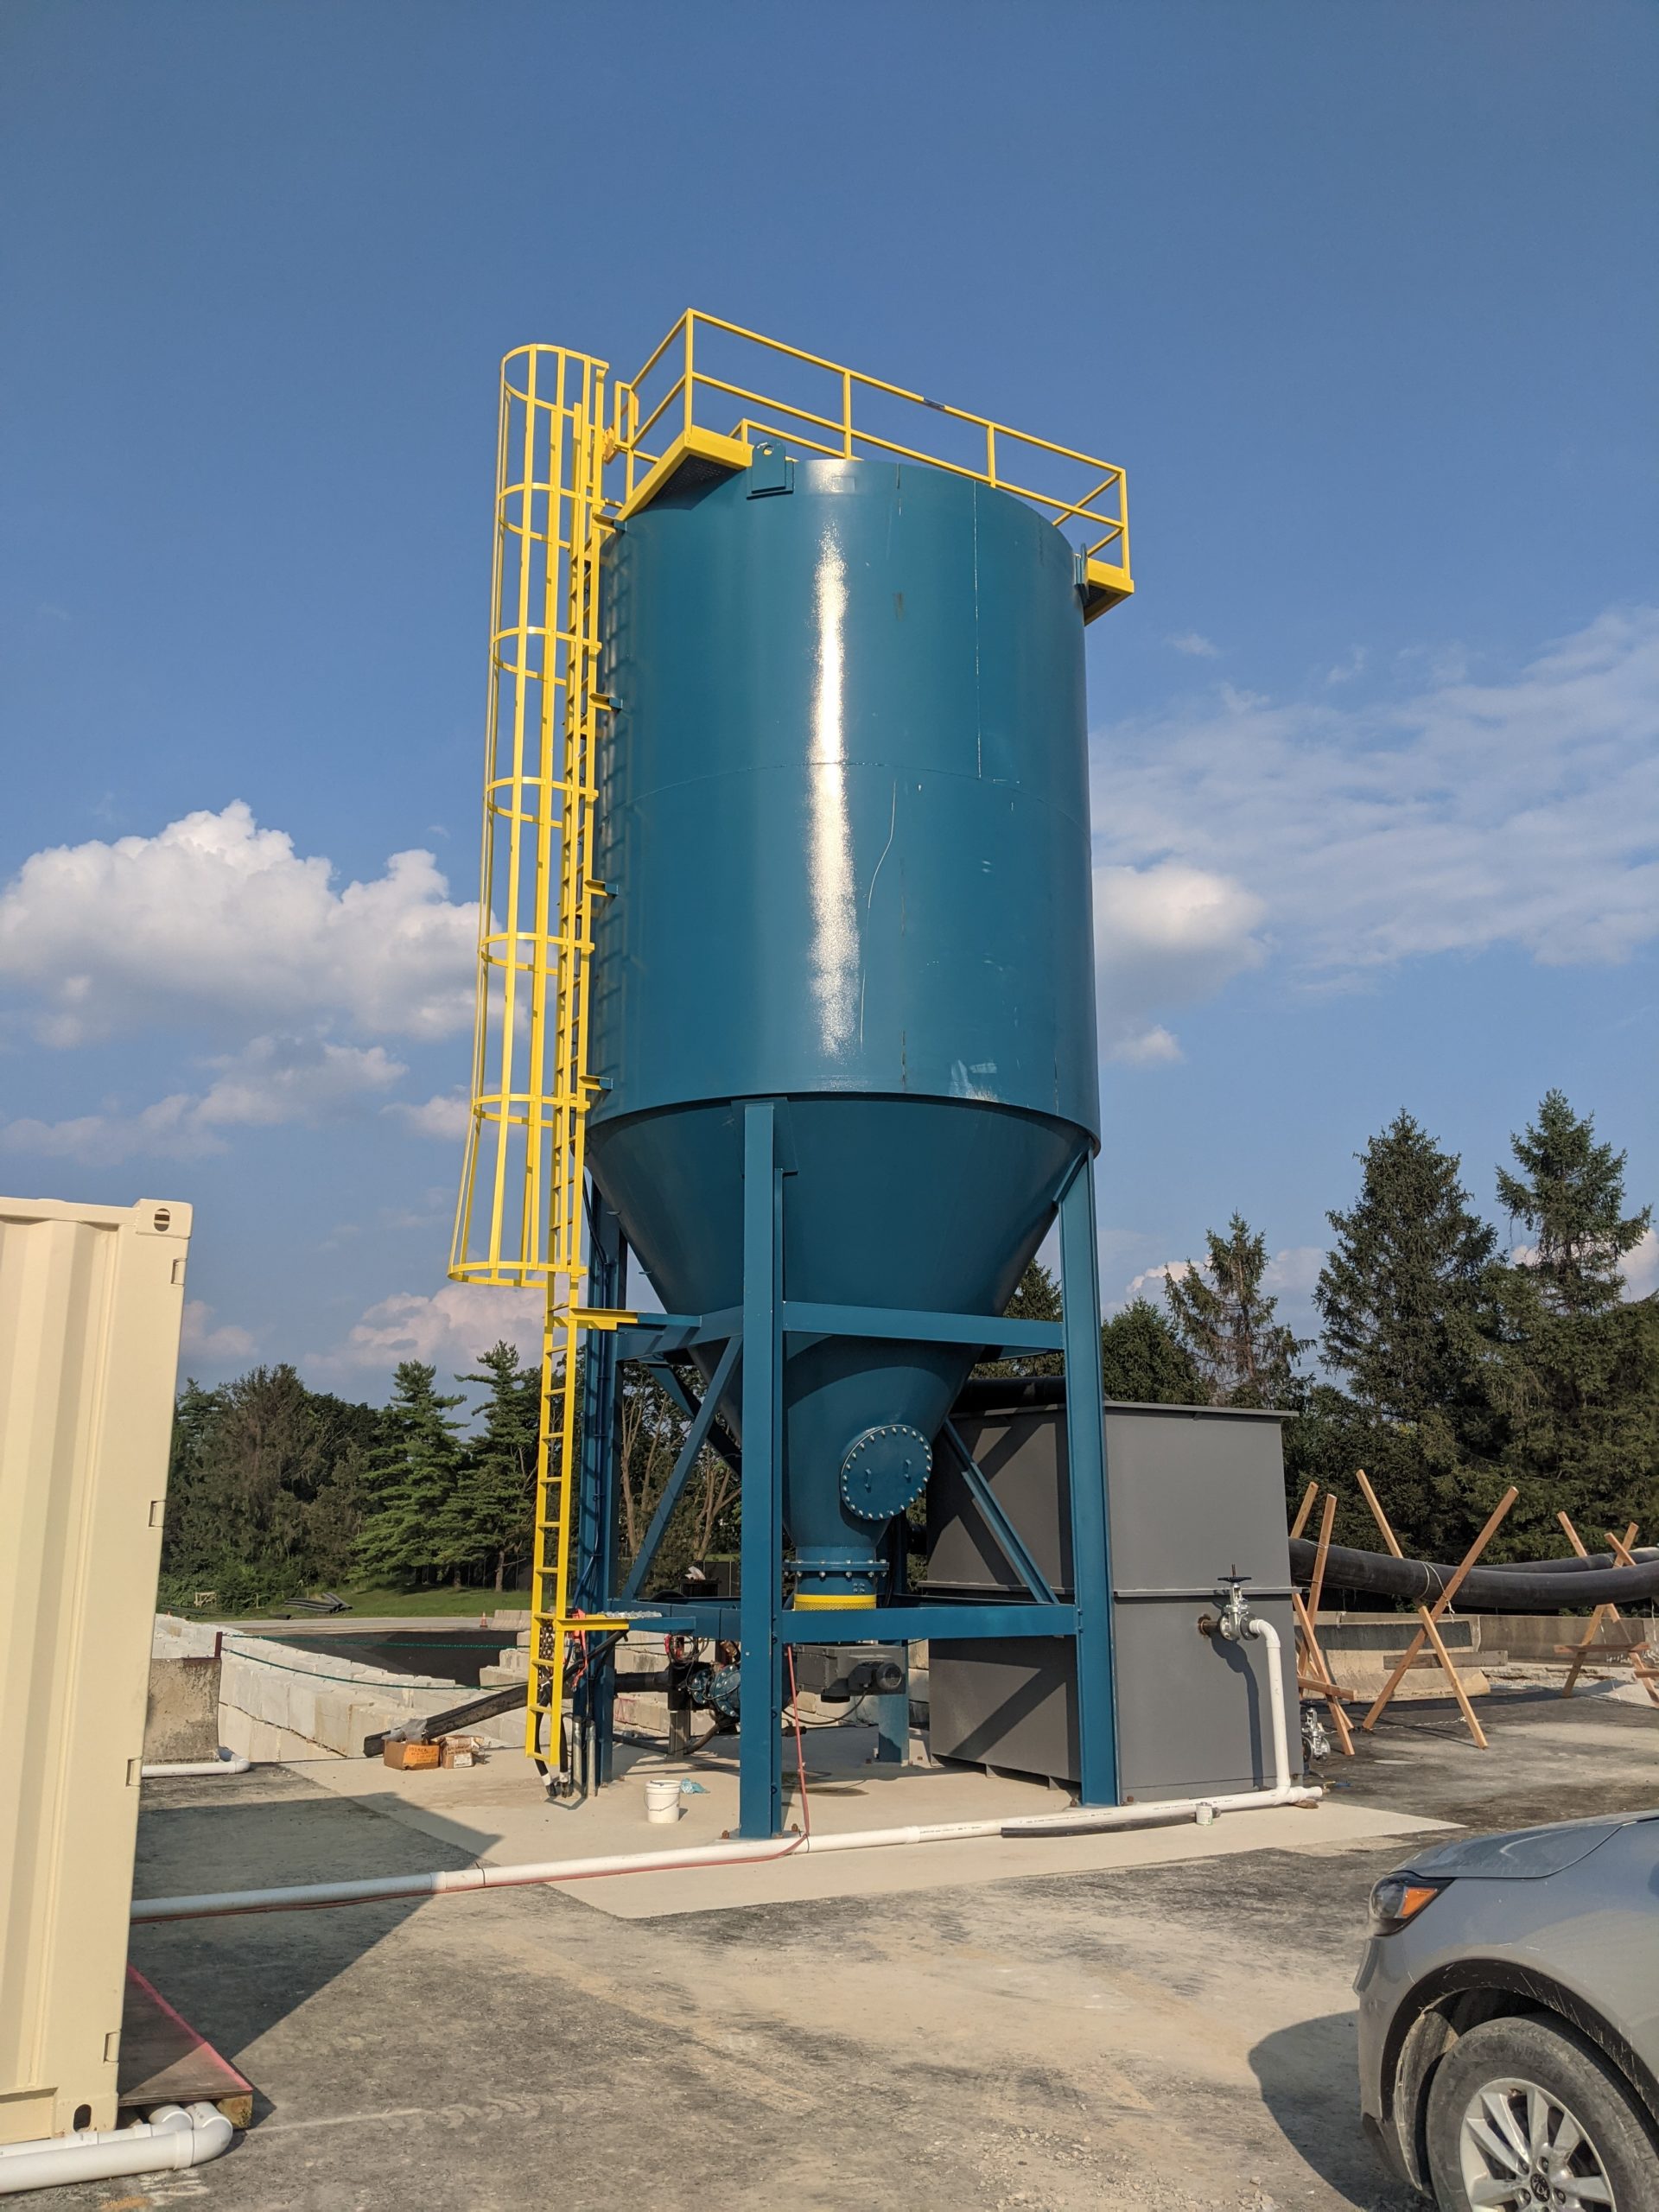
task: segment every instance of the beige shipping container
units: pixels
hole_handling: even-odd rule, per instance
[[[113,2126],[148,1675],[191,1216],[188,1205],[147,1200],[128,1208],[0,1198],[0,2143]]]

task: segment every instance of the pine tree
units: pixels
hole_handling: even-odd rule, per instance
[[[368,1515],[356,1544],[359,1564],[369,1573],[403,1581],[452,1564],[449,1532],[462,1454],[456,1426],[448,1416],[463,1398],[435,1392],[435,1367],[410,1360],[396,1369],[393,1397],[385,1414],[385,1443],[372,1454],[367,1471]]]
[[[1293,1403],[1301,1389],[1294,1363],[1306,1344],[1274,1319],[1277,1301],[1262,1287],[1267,1263],[1266,1242],[1236,1212],[1225,1236],[1208,1231],[1206,1262],[1165,1281],[1173,1336],[1192,1360],[1210,1404],[1246,1408],[1282,1407]]]
[[[272,1597],[302,1586],[306,1569],[305,1525],[307,1512],[327,1476],[327,1462],[305,1388],[296,1370],[285,1362],[270,1368],[258,1367],[224,1389],[217,1421],[205,1446],[203,1471],[207,1489],[225,1518],[221,1538],[226,1555],[267,1572]]]
[[[1484,1272],[1496,1249],[1496,1232],[1472,1212],[1459,1179],[1459,1160],[1442,1151],[1410,1114],[1403,1110],[1365,1147],[1361,1194],[1351,1210],[1326,1214],[1336,1237],[1313,1294],[1324,1324],[1321,1344],[1326,1366],[1345,1374],[1360,1405],[1391,1421],[1414,1423],[1455,1398],[1459,1386],[1454,1320],[1473,1308]]]
[[[1510,1140],[1520,1176],[1499,1169],[1497,1178],[1498,1202],[1536,1241],[1525,1263],[1534,1270],[1546,1308],[1564,1316],[1600,1314],[1618,1303],[1624,1284],[1618,1263],[1641,1240],[1652,1219],[1651,1207],[1624,1216],[1625,1154],[1595,1141],[1593,1116],[1575,1116],[1562,1090],[1551,1089],[1541,1102],[1536,1122]]]
[[[350,1572],[359,1510],[359,1470],[381,1427],[378,1409],[308,1390],[290,1364],[258,1368],[211,1391],[188,1381],[176,1403],[163,1543],[162,1574],[171,1602],[187,1603],[196,1588],[213,1588],[226,1605],[268,1604]]]
[[[1553,1546],[1558,1537],[1554,1515],[1560,1509],[1594,1535],[1632,1518],[1650,1530],[1659,1518],[1659,1299],[1624,1301],[1619,1261],[1641,1240],[1651,1210],[1625,1215],[1624,1155],[1594,1140],[1592,1119],[1574,1116],[1563,1094],[1552,1090],[1541,1103],[1536,1123],[1512,1141],[1519,1175],[1498,1171],[1498,1199],[1536,1240],[1532,1249],[1489,1269],[1490,1312],[1470,1360],[1474,1396],[1464,1421],[1468,1452],[1522,1492],[1503,1530],[1511,1556]]]
[[[504,1340],[479,1356],[480,1371],[457,1379],[486,1385],[488,1394],[482,1409],[482,1430],[465,1455],[446,1521],[444,1541],[445,1563],[452,1567],[493,1562],[494,1588],[503,1589],[508,1561],[526,1553],[533,1529],[533,1505],[540,1424],[540,1374],[537,1367],[522,1363],[516,1348]]]
[[[204,1498],[204,1468],[212,1438],[223,1408],[223,1392],[204,1389],[189,1377],[176,1398],[170,1451],[162,1554],[162,1576],[192,1575],[204,1557],[203,1535],[214,1535],[216,1517]]]
[[[1106,1322],[1102,1330],[1103,1377],[1106,1399],[1136,1403],[1189,1405],[1204,1402],[1208,1394],[1190,1354],[1177,1339],[1161,1313],[1147,1299],[1139,1296]]]

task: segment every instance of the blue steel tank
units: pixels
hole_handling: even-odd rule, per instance
[[[603,801],[589,1066],[605,1087],[589,1118],[589,1167],[667,1310],[700,1314],[741,1303],[744,1100],[787,1101],[783,1218],[784,1292],[792,1300],[999,1315],[1053,1219],[1058,1192],[1099,1140],[1082,609],[1071,550],[1063,534],[1020,499],[937,467],[865,460],[790,460],[763,449],[745,471],[671,487],[626,522],[607,550],[605,682],[614,704],[601,766]],[[784,1511],[799,1605],[874,1604],[887,1523],[925,1485],[933,1443],[975,1357],[958,1346],[847,1338],[790,1339],[783,1371]]]

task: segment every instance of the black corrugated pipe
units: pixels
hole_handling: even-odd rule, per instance
[[[1531,1561],[1490,1562],[1491,1572],[1558,1574],[1577,1572],[1589,1568],[1610,1570],[1620,1564],[1610,1552],[1594,1552],[1581,1557],[1575,1555]],[[1634,1547],[1630,1558],[1639,1566],[1659,1561],[1659,1547]]]
[[[1538,1562],[1472,1569],[1459,1587],[1455,1602],[1460,1610],[1496,1612],[1554,1612],[1564,1608],[1611,1604],[1624,1606],[1645,1605],[1659,1598],[1659,1558],[1651,1557],[1636,1567],[1590,1567],[1579,1560]],[[1456,1574],[1456,1567],[1332,1546],[1326,1555],[1325,1586],[1415,1602],[1436,1599]],[[1305,1585],[1313,1572],[1317,1548],[1313,1542],[1300,1538],[1290,1542],[1292,1575]]]

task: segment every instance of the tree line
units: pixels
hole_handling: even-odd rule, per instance
[[[226,1608],[273,1605],[321,1586],[365,1582],[408,1589],[440,1583],[504,1587],[529,1550],[539,1423],[539,1376],[504,1341],[480,1356],[479,1370],[455,1379],[483,1385],[483,1399],[470,1431],[454,1418],[465,1397],[440,1391],[435,1366],[410,1360],[397,1368],[391,1400],[380,1408],[308,1389],[291,1364],[262,1367],[213,1390],[188,1380],[177,1399],[162,1547],[161,1592],[164,1604],[188,1605],[196,1591],[211,1590]]]
[[[1403,1109],[1359,1154],[1359,1189],[1348,1207],[1328,1213],[1332,1241],[1314,1291],[1319,1339],[1297,1338],[1267,1287],[1268,1241],[1239,1215],[1207,1236],[1204,1259],[1166,1275],[1162,1306],[1141,1296],[1107,1319],[1101,1335],[1104,1395],[1120,1402],[1274,1408],[1286,1411],[1287,1477],[1293,1495],[1314,1478],[1351,1501],[1356,1466],[1371,1474],[1408,1552],[1455,1557],[1511,1482],[1521,1491],[1491,1555],[1526,1557],[1566,1548],[1554,1516],[1564,1507],[1590,1539],[1633,1519],[1659,1535],[1659,1296],[1627,1300],[1622,1264],[1650,1226],[1650,1208],[1626,1211],[1624,1160],[1553,1090],[1496,1176],[1497,1205],[1514,1230],[1508,1249],[1463,1187],[1460,1164]],[[461,1381],[482,1387],[470,1427],[430,1363],[404,1362],[383,1408],[309,1390],[291,1366],[262,1367],[213,1390],[187,1382],[177,1405],[162,1554],[163,1599],[176,1605],[210,1588],[222,1606],[269,1605],[335,1583],[512,1587],[531,1550],[540,1378],[499,1342]],[[637,1549],[686,1435],[684,1412],[650,1371],[623,1368],[619,1548],[625,1563]],[[735,1551],[741,1515],[737,1483],[714,1452],[702,1454],[656,1567],[665,1581],[693,1560]],[[1033,1262],[1007,1307],[1010,1317],[1058,1319],[1060,1289]],[[1340,1540],[1374,1546],[1370,1519],[1349,1503],[1338,1523]],[[1014,1363],[1020,1372],[1058,1370],[1054,1355]]]
[[[1659,1537],[1659,1294],[1628,1300],[1623,1264],[1651,1227],[1651,1207],[1628,1207],[1625,1159],[1552,1089],[1495,1175],[1495,1199],[1511,1231],[1506,1245],[1463,1186],[1461,1164],[1403,1109],[1364,1147],[1354,1201],[1327,1214],[1332,1240],[1314,1291],[1320,1373],[1306,1363],[1316,1343],[1294,1337],[1266,1291],[1267,1243],[1239,1215],[1208,1238],[1205,1262],[1166,1280],[1167,1325],[1208,1403],[1287,1408],[1287,1475],[1294,1496],[1308,1478],[1335,1487],[1344,1501],[1338,1540],[1375,1548],[1376,1529],[1355,1495],[1354,1469],[1366,1469],[1408,1554],[1457,1559],[1511,1484],[1520,1493],[1491,1549],[1493,1559],[1563,1554],[1568,1548],[1555,1516],[1564,1510],[1593,1546],[1632,1519]]]

